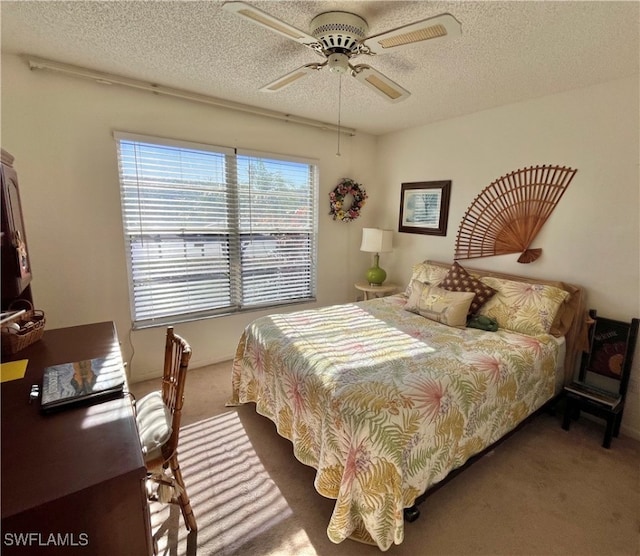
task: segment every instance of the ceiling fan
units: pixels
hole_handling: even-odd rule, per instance
[[[457,36],[461,34],[461,25],[452,15],[447,13],[415,22],[372,36],[367,36],[368,30],[367,22],[361,17],[352,13],[341,11],[332,11],[320,14],[311,21],[309,33],[304,32],[275,17],[244,2],[238,1],[230,1],[223,4],[224,9],[303,45],[323,57],[325,61],[306,64],[264,86],[259,90],[267,92],[277,92],[306,76],[327,67],[329,71],[338,74],[349,74],[390,102],[399,102],[409,97],[411,93],[380,72],[366,64],[351,64],[352,59],[361,55],[373,56],[412,45],[419,42]]]

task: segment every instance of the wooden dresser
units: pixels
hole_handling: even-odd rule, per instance
[[[152,544],[148,506],[144,488],[145,470],[131,399],[127,396],[86,407],[78,407],[47,415],[41,414],[39,400],[29,403],[31,384],[41,384],[43,368],[50,365],[121,354],[114,323],[100,323],[45,331],[44,338],[9,358],[13,360],[25,359],[29,361],[24,379],[1,383],[1,501],[2,535],[0,550],[1,554],[42,555],[152,555]]]

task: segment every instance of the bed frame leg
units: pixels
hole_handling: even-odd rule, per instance
[[[404,519],[408,522],[412,522],[416,521],[419,517],[420,515],[420,511],[416,505],[404,509]]]

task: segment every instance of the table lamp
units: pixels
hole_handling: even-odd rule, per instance
[[[373,286],[380,286],[386,280],[386,274],[385,270],[379,267],[379,253],[384,252],[390,252],[392,249],[392,231],[373,228],[363,228],[362,238],[361,251],[375,253],[374,262],[374,266],[368,269],[366,276],[368,283]]]

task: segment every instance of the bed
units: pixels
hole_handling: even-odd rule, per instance
[[[404,539],[404,509],[453,471],[509,433],[562,390],[562,386],[570,380],[581,340],[583,304],[581,288],[573,285],[463,268],[459,265],[426,261],[415,265],[406,292],[383,298],[259,318],[246,328],[238,344],[232,371],[232,404],[255,403],[257,412],[273,421],[279,434],[292,442],[295,458],[317,470],[314,487],[322,496],[337,500],[326,533],[335,544],[349,538],[378,546],[383,552]],[[497,332],[465,326],[467,314],[472,310],[468,300],[474,303],[473,314],[486,316],[499,324]]]

